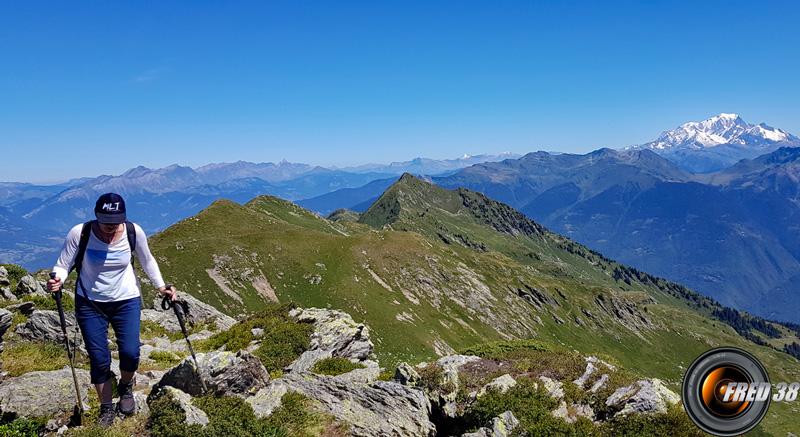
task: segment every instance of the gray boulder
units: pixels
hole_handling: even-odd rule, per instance
[[[4,266],[0,266],[0,287],[6,286],[10,286],[10,281],[8,277],[8,273],[7,270]]]
[[[258,358],[244,351],[236,353],[221,351],[197,354],[197,360],[203,380],[210,392],[219,395],[236,395],[242,397],[246,397],[255,393],[266,386],[269,381],[269,374]],[[196,396],[203,394],[202,386],[191,355],[165,373],[154,389],[167,386],[171,386],[191,395]]]
[[[205,412],[198,408],[192,405],[192,399],[190,395],[176,388],[169,386],[164,386],[153,390],[147,399],[147,403],[151,403],[155,400],[163,396],[170,396],[179,406],[185,415],[185,423],[189,425],[197,424],[202,426],[206,426],[210,422]]]
[[[474,432],[462,434],[462,437],[508,437],[519,425],[519,421],[513,414],[511,411],[507,411],[498,416],[493,419],[491,428],[487,427],[481,428]]]
[[[666,413],[669,405],[675,404],[680,401],[680,397],[664,385],[662,381],[658,379],[644,379],[627,386],[619,388],[610,396],[606,399],[606,405],[614,409],[618,410],[615,415],[623,416],[633,413]]]
[[[64,369],[53,371],[38,371],[27,373],[17,377],[7,378],[0,383],[0,411],[4,414],[8,413],[24,417],[49,417],[71,413],[76,401],[74,387],[70,369],[66,366]],[[82,401],[84,409],[88,409],[88,391],[90,387],[90,380],[88,371],[76,368],[76,372],[81,389]]]
[[[435,435],[435,427],[429,419],[431,408],[430,403],[422,391],[393,382],[378,381],[373,384],[362,384],[347,382],[335,377],[291,373],[275,381],[249,401],[260,418],[270,414],[277,406],[275,401],[288,391],[298,392],[313,400],[317,409],[350,425],[350,433],[356,437],[376,437],[431,436]]]
[[[4,286],[0,288],[0,298],[11,301],[15,301],[19,299],[11,292],[10,287]]]
[[[47,295],[47,293],[39,282],[35,278],[30,275],[24,275],[20,280],[17,285],[16,290],[16,295],[19,296],[29,294],[35,294],[45,296]]]
[[[347,358],[356,362],[366,361],[372,354],[374,346],[370,339],[369,328],[363,324],[356,323],[351,316],[341,311],[316,308],[302,309],[298,308],[290,311],[290,316],[301,322],[314,324],[314,331],[311,337],[309,350],[305,352],[293,363],[289,366],[289,370],[293,372],[307,371],[318,361],[326,358],[337,357]]]
[[[47,341],[61,343],[63,344],[64,340],[60,324],[58,312],[50,310],[35,310],[25,323],[17,326],[15,333],[25,340],[34,341]],[[82,337],[78,331],[73,312],[66,312],[65,319],[67,326],[67,331],[70,343],[76,345],[82,345]]]
[[[212,306],[201,301],[187,293],[180,293],[178,297],[188,303],[188,308],[187,319],[190,323],[195,325],[206,324],[211,324],[215,325],[217,330],[227,330],[236,323],[235,319],[222,313]],[[180,332],[180,327],[172,309],[163,310],[161,306],[162,298],[158,293],[153,302],[153,307],[154,311],[162,315],[147,315],[170,332]],[[143,319],[145,312],[150,312],[153,310],[143,310]]]
[[[36,308],[34,303],[29,301],[19,303],[10,305],[5,308],[10,311],[15,311],[19,312],[24,315],[31,315]]]

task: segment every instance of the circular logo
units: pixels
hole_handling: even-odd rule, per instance
[[[682,389],[684,405],[689,416],[697,426],[707,433],[718,436],[737,436],[753,429],[766,414],[770,401],[770,387],[768,375],[762,364],[752,354],[737,348],[725,347],[711,350],[703,354],[692,363],[685,374]]]

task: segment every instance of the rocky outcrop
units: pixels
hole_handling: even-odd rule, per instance
[[[200,325],[202,324],[215,326],[217,330],[227,330],[236,323],[235,319],[222,313],[212,306],[205,303],[195,298],[187,293],[179,293],[180,298],[188,303],[187,321],[194,325]],[[180,332],[180,327],[172,309],[163,310],[161,306],[162,298],[157,295],[153,302],[153,309],[146,309],[142,311],[142,319],[156,322],[170,332]]]
[[[313,400],[317,409],[349,425],[351,434],[355,436],[371,437],[430,436],[435,435],[435,427],[429,419],[431,408],[430,403],[422,391],[393,382],[378,381],[373,384],[354,384],[335,377],[306,374],[290,373],[272,383],[267,389],[263,389],[248,401],[260,417],[270,414],[277,406],[277,400],[288,391],[298,392]]]
[[[9,311],[5,309],[0,308],[0,343],[5,333],[11,325],[13,317],[13,314]]]
[[[456,401],[459,390],[459,369],[466,364],[480,360],[478,356],[456,355],[450,355],[438,359],[433,365],[438,366],[441,370],[441,374],[437,389],[426,393],[429,397],[431,402],[436,410],[446,417],[454,418],[457,414],[457,408]],[[428,363],[423,363],[420,367],[426,368]]]
[[[23,339],[31,341],[49,341],[63,344],[64,338],[61,329],[58,312],[49,310],[37,310],[32,313],[27,321],[23,324],[17,326],[15,333]],[[70,344],[82,345],[82,338],[80,333],[76,333],[77,328],[73,312],[65,312],[65,318]]]
[[[585,359],[587,364],[584,373],[572,382],[581,389],[585,388],[593,380],[588,391],[591,393],[595,393],[605,386],[609,378],[608,372],[601,374],[598,378],[594,379],[596,374],[599,372],[616,370],[614,366],[593,356],[585,357]]]
[[[346,358],[356,362],[366,361],[372,354],[374,346],[370,339],[369,328],[363,324],[356,323],[351,316],[341,311],[316,308],[298,309],[291,310],[290,315],[300,323],[314,323],[314,331],[311,337],[310,346],[299,358],[287,368],[293,372],[302,372],[311,369],[316,362],[323,359],[334,357]]]
[[[564,420],[568,423],[573,423],[582,417],[590,420],[594,419],[595,414],[590,405],[573,403],[569,405],[563,400],[559,403],[559,407],[551,412],[553,416]]]
[[[515,429],[519,426],[519,421],[513,414],[511,411],[507,411],[498,416],[493,419],[491,428],[487,427],[483,427],[474,432],[462,434],[462,437],[509,437]]]
[[[24,275],[19,281],[16,288],[15,292],[17,296],[20,296],[30,294],[35,294],[39,295],[46,296],[47,294],[42,285],[33,277],[29,275]]]
[[[403,362],[398,365],[395,371],[393,379],[397,382],[404,385],[412,386],[416,386],[419,381],[420,377],[419,373],[412,366],[407,363]]]
[[[41,371],[31,372],[17,377],[7,378],[0,383],[0,413],[24,417],[45,417],[60,416],[71,413],[76,402],[75,391],[70,369],[66,368],[54,371]],[[76,369],[78,380],[82,388],[82,402],[88,410],[88,392],[90,385],[89,373],[81,369]]]
[[[680,397],[664,385],[662,381],[658,379],[644,379],[636,382],[628,386],[618,388],[612,395],[607,398],[606,405],[616,410],[615,416],[622,416],[634,413],[666,413],[669,405],[675,404],[680,401]]]
[[[244,397],[254,394],[259,390],[265,387],[269,381],[269,375],[260,360],[254,356],[244,351],[236,353],[221,351],[197,354],[197,361],[201,371],[197,372],[192,358],[188,357],[179,364],[166,372],[153,390],[168,386],[174,387],[193,396],[203,395],[201,376],[209,391],[217,395],[233,395]]]
[[[185,415],[185,423],[189,425],[197,424],[203,426],[208,424],[209,420],[205,412],[198,408],[192,405],[192,399],[190,395],[176,388],[169,386],[164,386],[154,390],[148,398],[148,403],[151,403],[155,400],[163,396],[170,396],[173,401],[178,405]]]

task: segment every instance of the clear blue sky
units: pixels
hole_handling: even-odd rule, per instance
[[[648,141],[664,129],[721,112],[738,112],[746,121],[767,123],[800,134],[800,4],[796,2],[576,2],[395,2],[234,2],[230,1],[96,2],[3,2],[0,6],[0,149],[3,165],[0,180],[41,181],[119,172],[139,164],[155,167],[176,163],[194,166],[226,160],[275,161],[282,159],[326,165],[403,160],[418,156],[439,158],[486,152],[550,150],[585,152],[602,146],[617,147]]]

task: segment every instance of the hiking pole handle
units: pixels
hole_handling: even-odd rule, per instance
[[[62,290],[60,287],[59,290],[53,293],[54,298],[57,302],[58,307],[59,306],[61,305],[62,295]],[[57,275],[56,276],[56,272],[51,271],[49,274],[50,279],[51,279],[55,280]]]

